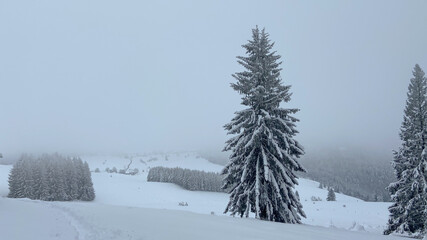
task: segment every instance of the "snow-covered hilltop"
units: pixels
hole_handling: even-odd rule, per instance
[[[319,189],[319,183],[305,179],[299,179],[298,192],[307,218],[303,220],[304,225],[291,225],[247,219],[233,218],[223,214],[229,196],[225,193],[189,191],[170,183],[147,182],[147,175],[150,168],[159,166],[168,167],[177,167],[215,172],[219,172],[223,166],[214,164],[201,157],[196,153],[171,153],[167,154],[155,154],[120,156],[81,156],[89,164],[96,193],[96,199],[92,202],[51,202],[33,201],[26,199],[11,199],[1,198],[0,205],[5,206],[6,214],[0,214],[0,226],[8,226],[4,228],[7,239],[26,239],[26,233],[21,232],[20,222],[37,229],[38,236],[48,236],[39,239],[68,239],[72,236],[77,239],[188,239],[246,239],[250,236],[254,239],[282,239],[285,235],[292,239],[393,239],[393,235],[386,237],[381,234],[386,224],[388,217],[387,208],[391,203],[367,202],[338,193],[335,202],[326,202],[327,189]],[[0,166],[0,193],[3,197],[8,193],[7,184],[7,175],[12,166]],[[138,169],[138,175],[129,175],[105,172],[106,168],[125,169]],[[312,201],[313,197],[322,200]],[[179,203],[187,203],[188,206],[183,206]],[[29,219],[26,213],[32,213]],[[100,172],[94,172],[98,168]],[[22,213],[19,209],[25,209]]]
[[[214,172],[218,172],[222,170],[223,166],[214,164],[203,158],[195,152],[178,152],[176,153],[141,154],[131,154],[123,156],[82,156],[82,159],[88,162],[92,171],[94,171],[98,167],[102,173],[106,168],[110,168],[116,167],[118,170],[127,168],[129,166],[130,169],[137,168],[142,172],[150,170],[149,168],[160,166],[172,168],[177,167],[185,168],[195,170],[200,170]]]

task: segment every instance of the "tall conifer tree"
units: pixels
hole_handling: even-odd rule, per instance
[[[238,112],[229,124],[225,124],[225,129],[234,136],[226,142],[225,151],[232,150],[230,161],[222,173],[226,175],[223,188],[230,188],[230,200],[225,210],[233,215],[248,216],[252,211],[258,219],[289,223],[300,223],[301,216],[306,217],[298,198],[295,194],[294,187],[297,183],[296,171],[306,171],[298,162],[298,158],[304,153],[303,147],[293,138],[298,133],[295,128],[297,119],[291,115],[300,110],[279,107],[281,103],[291,101],[290,85],[283,85],[280,73],[280,57],[272,49],[274,45],[269,39],[269,35],[263,30],[259,31],[258,27],[252,30],[252,39],[242,46],[246,51],[247,57],[238,56],[238,63],[244,67],[245,71],[236,73],[232,76],[238,81],[231,84],[232,88],[242,95],[242,104],[248,108]]]
[[[427,120],[427,80],[423,71],[417,63],[413,71],[413,77],[410,81],[408,89],[406,105],[404,112],[404,118],[401,128],[400,137],[402,141],[402,145],[394,155],[393,165],[397,179],[397,182],[391,183],[388,188],[391,194],[394,204],[389,207],[390,215],[388,226],[384,233],[387,234],[394,232],[416,234],[421,234],[425,232],[426,206],[426,157],[425,151],[427,138],[426,132]]]

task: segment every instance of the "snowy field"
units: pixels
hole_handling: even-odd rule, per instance
[[[222,166],[211,163],[194,153],[177,153],[175,154],[161,154],[137,155],[124,157],[82,156],[83,160],[88,161],[91,170],[100,169],[100,173],[92,173],[96,197],[94,202],[44,202],[25,199],[14,199],[0,198],[0,227],[6,239],[282,239],[286,237],[293,239],[402,239],[396,236],[383,236],[382,233],[388,218],[387,208],[391,203],[377,203],[367,202],[341,194],[336,194],[337,202],[326,202],[327,190],[318,188],[319,183],[301,178],[297,187],[307,218],[303,219],[304,225],[291,225],[247,219],[233,218],[222,213],[228,200],[228,194],[222,193],[189,191],[173,184],[147,182],[146,178],[149,168],[157,166],[178,167],[217,172],[221,170]],[[4,196],[8,194],[7,176],[11,166],[0,166],[0,195]],[[131,168],[139,168],[139,174],[134,176],[105,172],[105,168],[125,169],[132,159]],[[320,197],[322,201],[311,201],[311,196]],[[179,206],[179,202],[187,202],[189,206]]]

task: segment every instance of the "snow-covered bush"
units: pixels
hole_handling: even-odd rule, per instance
[[[139,173],[139,169],[137,168],[132,169],[128,170],[127,174],[131,175],[135,175]]]
[[[98,169],[97,167],[94,172],[97,173],[101,172],[100,171],[99,167]]]
[[[130,175],[135,175],[139,173],[139,169],[135,168],[133,169],[127,169],[129,170],[124,169],[120,169],[118,172],[119,174]],[[106,170],[106,172],[111,173],[117,173],[117,169],[115,168],[111,169],[111,171],[108,167]]]
[[[90,170],[87,162],[83,162],[80,158],[67,158],[57,154],[49,155],[46,154],[36,159],[25,155],[21,157],[13,167],[9,176],[9,192],[8,197],[13,198],[26,198],[50,201],[64,201],[77,200],[90,201],[95,198],[95,193],[93,187]]]
[[[321,201],[323,200],[319,197],[312,196],[311,199],[311,201]]]
[[[173,183],[178,185],[188,190],[197,191],[202,191],[225,192],[221,189],[222,183],[222,176],[216,173],[193,170],[178,168],[152,167],[154,168],[150,168],[147,178],[147,181],[152,182],[164,182]]]

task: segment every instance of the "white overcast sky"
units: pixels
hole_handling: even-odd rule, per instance
[[[0,0],[0,152],[44,152],[140,152],[156,150],[221,150],[227,137],[222,127],[232,118],[235,111],[241,109],[239,95],[230,88],[229,84],[234,81],[230,74],[242,70],[234,58],[245,53],[241,47],[251,36],[251,27],[265,27],[283,61],[282,77],[285,84],[292,85],[293,98],[287,106],[300,108],[297,139],[308,149],[356,146],[389,152],[399,146],[398,134],[406,98],[407,87],[416,62],[427,72],[427,1],[228,1],[125,1],[98,0],[66,1],[12,1]]]

